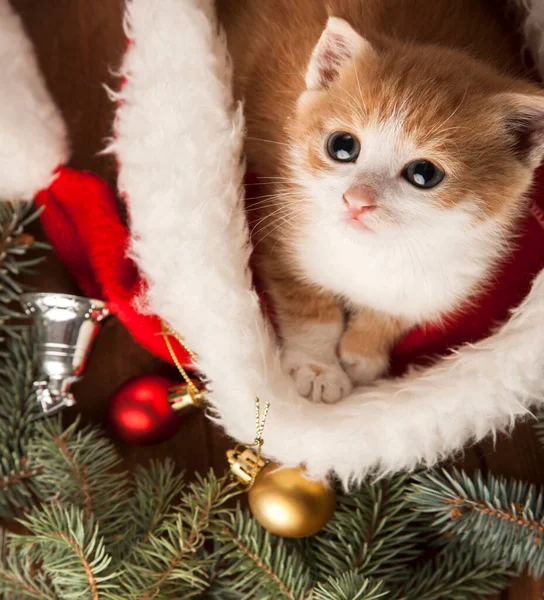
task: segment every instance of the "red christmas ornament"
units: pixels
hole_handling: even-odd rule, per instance
[[[123,384],[110,399],[107,411],[108,420],[116,435],[124,442],[135,445],[146,445],[159,443],[173,436],[178,430],[183,422],[181,415],[191,408],[199,405],[199,398],[189,392],[189,387],[186,383],[176,384],[161,376],[150,374],[135,377]],[[201,391],[203,386],[194,379],[193,384]]]

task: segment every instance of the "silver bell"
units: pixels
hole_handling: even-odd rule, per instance
[[[31,332],[41,373],[38,381],[34,382],[38,399],[45,414],[51,414],[61,409],[75,404],[74,396],[70,391],[72,384],[79,379],[86,365],[86,361],[93,341],[97,334],[99,325],[110,313],[103,301],[78,296],[56,293],[30,293],[21,295],[21,303],[26,313],[33,317]]]

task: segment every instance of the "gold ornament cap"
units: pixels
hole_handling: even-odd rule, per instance
[[[206,389],[205,383],[196,377],[191,377],[191,386],[185,382],[172,386],[168,390],[168,400],[173,411],[180,413],[184,413],[193,409],[199,408],[204,404]],[[193,390],[199,390],[195,393]]]
[[[230,467],[230,471],[234,476],[242,485],[247,486],[251,485],[261,469],[267,464],[264,460],[249,448],[237,446],[236,448],[227,451],[227,457]]]
[[[290,538],[298,538],[307,537],[315,534],[330,520],[334,513],[336,505],[336,492],[327,482],[311,481],[305,477],[304,469],[298,468],[283,468],[277,464],[271,463],[260,470],[248,494],[248,499],[252,514],[263,527],[275,535]]]

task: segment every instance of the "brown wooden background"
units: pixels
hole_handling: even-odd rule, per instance
[[[112,158],[98,155],[110,133],[112,118],[112,107],[102,86],[104,82],[115,88],[118,82],[111,72],[119,66],[125,43],[121,25],[124,0],[10,0],[21,16],[37,50],[40,64],[50,89],[68,124],[73,149],[71,166],[96,172],[115,185],[115,164]],[[70,413],[81,413],[87,422],[102,422],[107,400],[120,384],[134,375],[151,372],[175,375],[169,368],[138,346],[122,326],[114,319],[108,319],[97,341],[83,383],[76,388],[78,404]],[[204,472],[211,468],[221,471],[225,469],[224,451],[230,446],[229,441],[197,412],[188,417],[185,425],[173,439],[154,447],[138,448],[119,445],[128,466],[157,457],[172,456],[187,473]],[[510,438],[502,437],[496,443],[486,442],[466,451],[462,464],[468,469],[479,468],[537,483],[544,483],[544,459],[529,422],[518,426]],[[77,289],[56,257],[52,255],[33,282],[42,290],[77,293]],[[523,576],[515,582],[510,590],[500,596],[501,600],[535,600],[543,597],[544,585]]]

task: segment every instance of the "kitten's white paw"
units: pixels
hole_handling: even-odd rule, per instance
[[[314,402],[335,403],[339,401],[351,391],[352,387],[350,379],[338,363],[329,364],[315,360],[303,352],[295,351],[285,351],[283,355],[283,364],[284,368],[294,380],[299,393]]]
[[[389,357],[384,355],[369,356],[341,350],[340,351],[340,360],[344,369],[354,385],[366,385],[371,383],[385,374],[389,367]]]

